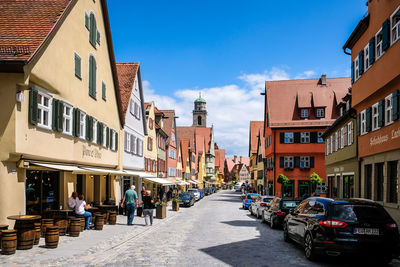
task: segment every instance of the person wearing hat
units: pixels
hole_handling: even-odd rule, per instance
[[[134,214],[136,207],[138,199],[138,196],[135,190],[135,186],[133,185],[132,184],[131,188],[126,191],[123,199],[122,200],[121,206],[122,208],[124,207],[124,203],[126,202],[127,212],[127,223],[128,225],[132,225],[134,217]]]

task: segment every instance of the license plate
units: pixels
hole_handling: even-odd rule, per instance
[[[354,228],[353,232],[354,234],[365,235],[379,235],[379,229],[375,228]]]

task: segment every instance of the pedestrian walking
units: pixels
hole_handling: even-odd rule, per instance
[[[149,224],[149,219],[150,221],[150,225],[152,225],[153,221],[153,211],[155,207],[154,205],[154,201],[151,195],[151,191],[149,189],[147,192],[146,190],[146,194],[143,198],[143,202],[142,200],[141,205],[142,203],[144,208],[143,213],[145,217],[145,222],[147,227]]]
[[[138,196],[135,190],[135,186],[133,185],[132,184],[131,188],[126,191],[123,199],[121,205],[122,209],[124,207],[124,203],[126,202],[127,212],[127,223],[128,225],[132,225],[134,217],[134,214],[136,207],[138,199]]]

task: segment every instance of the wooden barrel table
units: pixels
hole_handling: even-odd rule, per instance
[[[55,226],[58,226],[59,230],[59,234],[60,236],[64,236],[66,234],[68,226],[68,219],[60,218],[55,220]]]
[[[2,230],[2,239],[1,244],[2,248],[1,253],[7,255],[15,254],[17,246],[17,230]]]
[[[46,229],[49,226],[54,226],[54,219],[42,219],[41,232],[41,237],[45,237]]]
[[[109,214],[108,223],[111,225],[116,225],[117,217],[117,213],[114,211],[110,211]]]
[[[48,248],[57,248],[59,240],[59,230],[58,226],[48,226],[46,227],[45,242],[45,247]]]
[[[80,218],[71,217],[69,220],[69,235],[73,237],[79,237],[80,232],[81,228],[81,222]]]
[[[35,229],[34,224],[33,224],[29,221],[24,221],[18,220],[20,221],[16,221],[14,228],[17,232],[17,249],[20,250],[25,250],[30,249],[33,247],[35,235]]]
[[[96,217],[95,226],[95,230],[103,230],[104,220],[104,216],[100,214],[97,214]]]
[[[40,240],[41,234],[41,223],[40,221],[36,221],[34,222],[35,234],[34,245],[38,245]]]
[[[81,225],[80,230],[82,232],[83,232],[85,228],[85,218],[83,217],[79,217],[80,221],[80,227]]]
[[[8,230],[8,225],[0,225],[0,248],[1,250],[1,246],[2,234],[2,230]]]

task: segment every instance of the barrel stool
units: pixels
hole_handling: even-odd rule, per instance
[[[55,224],[55,226],[58,226],[59,230],[59,234],[60,236],[64,236],[66,234],[68,225],[68,220],[63,218],[58,218],[60,219],[56,219]]]
[[[109,212],[108,223],[111,225],[115,225],[117,220],[117,213],[115,211],[111,211]]]
[[[1,253],[7,255],[15,254],[17,246],[17,231],[15,230],[2,230],[2,239],[1,243],[2,248]]]
[[[41,237],[45,237],[46,229],[47,226],[54,226],[54,219],[42,219],[41,232]]]
[[[59,231],[58,226],[48,226],[46,227],[45,242],[45,247],[48,248],[57,248],[59,240]]]
[[[95,226],[95,230],[103,230],[104,220],[104,219],[103,215],[97,214],[96,217]]]
[[[69,235],[73,237],[79,237],[80,232],[81,228],[81,222],[80,218],[71,217],[69,220]]]
[[[82,216],[81,216],[77,218],[81,219],[80,220],[81,226],[80,231],[83,232],[85,228],[85,218]]]
[[[1,248],[1,244],[2,234],[2,230],[8,230],[8,225],[0,225],[0,250]]]
[[[29,221],[16,221],[14,228],[17,232],[17,249],[20,250],[25,250],[30,249],[33,247],[35,235],[35,229],[33,224]]]
[[[34,224],[35,230],[35,234],[34,245],[38,245],[40,240],[41,234],[41,222],[39,221],[35,221]]]

